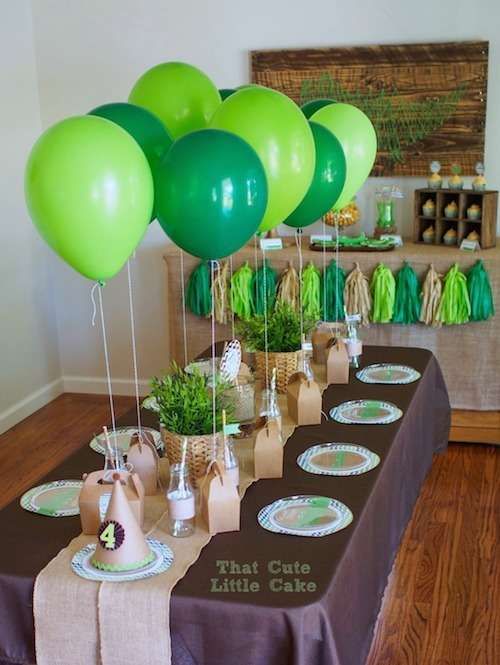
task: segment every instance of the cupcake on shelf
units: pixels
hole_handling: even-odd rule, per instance
[[[435,207],[436,209],[435,203],[433,199],[430,198],[423,204],[422,209],[423,215],[426,217],[434,217],[435,215]]]
[[[475,221],[480,219],[481,214],[481,210],[480,206],[476,204],[473,204],[467,208],[467,218],[470,220]]]
[[[480,236],[479,233],[475,230],[473,230],[467,235],[466,239],[469,241],[478,242],[478,244],[480,240]]]
[[[484,166],[482,162],[477,162],[475,166],[476,176],[472,182],[472,189],[475,191],[484,191],[486,188],[486,180],[484,176]]]
[[[444,244],[449,245],[447,246],[452,246],[457,244],[457,232],[454,228],[450,228],[444,235],[443,238]]]
[[[455,200],[452,200],[444,209],[444,213],[446,218],[453,219],[457,217],[458,215],[458,208],[457,204]]]
[[[429,244],[433,244],[435,239],[435,231],[434,226],[431,225],[423,232],[422,237],[424,243]]]
[[[430,165],[431,175],[428,179],[428,187],[431,189],[440,189],[442,186],[442,178],[440,174],[441,165],[439,161],[432,161]]]
[[[452,164],[451,170],[452,176],[448,180],[448,188],[455,190],[462,190],[464,185],[463,180],[461,176],[461,167],[457,164]]]

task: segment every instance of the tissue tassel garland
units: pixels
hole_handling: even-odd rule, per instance
[[[299,306],[299,278],[297,272],[290,261],[288,267],[282,272],[277,291],[276,302],[279,303],[283,302],[288,303],[291,308],[295,311],[297,311]]]
[[[230,293],[231,307],[236,316],[245,321],[249,320],[252,316],[253,307],[254,309],[252,294],[252,283],[253,271],[247,260],[239,269],[234,272],[230,281]]]
[[[306,268],[302,272],[302,307],[304,318],[310,321],[318,321],[321,315],[320,296],[321,279],[320,272],[311,261]]]
[[[466,323],[469,320],[471,308],[467,288],[467,281],[465,275],[459,269],[458,264],[454,264],[454,266],[449,270],[444,279],[444,285],[443,292],[437,316],[438,320],[445,324],[449,325]]]
[[[343,296],[345,284],[345,272],[341,269],[333,259],[323,274],[321,294],[321,304],[325,303],[323,315],[323,319],[327,321],[338,321],[344,319],[344,301]]]
[[[217,323],[224,324],[228,323],[228,305],[227,290],[229,275],[229,265],[227,261],[220,261],[218,266],[216,268],[212,287],[212,291],[214,302],[214,307],[215,319]]]
[[[368,278],[363,274],[358,263],[356,261],[354,270],[350,273],[345,282],[344,295],[344,301],[347,314],[350,315],[359,314],[361,317],[361,324],[368,327],[370,320],[370,313],[372,306],[372,301],[370,291]]]
[[[424,282],[421,296],[422,302],[419,320],[426,325],[436,327],[440,327],[442,323],[438,320],[437,315],[441,299],[442,292],[441,275],[439,275],[431,263]]]
[[[485,268],[482,260],[478,260],[472,268],[468,271],[467,278],[467,285],[471,307],[470,318],[473,321],[484,321],[495,314],[495,310],[492,296],[492,292],[488,274]]]
[[[386,323],[391,322],[394,310],[395,296],[395,279],[390,270],[381,262],[373,273],[370,286],[372,294],[373,302],[372,314],[371,318],[374,323]]]
[[[264,315],[265,306],[264,303],[266,303],[268,311],[274,307],[276,295],[276,272],[271,268],[267,259],[266,259],[261,266],[255,273],[252,279],[252,287],[254,307],[254,313],[261,316]]]
[[[419,283],[416,273],[406,260],[404,265],[399,271],[396,278],[396,287],[395,302],[393,318],[393,323],[408,324],[416,323],[419,319],[420,309],[421,304],[420,299],[420,290]]]
[[[201,262],[193,271],[190,276],[187,287],[186,298],[186,304],[188,308],[193,314],[204,317],[210,316],[212,308],[212,298],[210,284],[210,270],[207,262]]]

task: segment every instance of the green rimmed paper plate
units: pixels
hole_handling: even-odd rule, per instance
[[[366,425],[375,424],[388,424],[397,421],[402,417],[403,413],[400,409],[393,404],[388,402],[373,400],[354,400],[342,403],[338,406],[331,409],[329,414],[331,419],[343,424],[362,424]]]
[[[380,458],[377,454],[362,446],[356,444],[340,443],[323,443],[311,447],[298,456],[297,463],[304,471],[318,475],[343,476],[360,475],[374,469],[380,462]]]
[[[116,430],[116,437],[118,448],[120,448],[123,454],[127,453],[129,448],[131,436],[138,431],[138,427],[118,427]],[[93,438],[89,445],[91,449],[105,456],[105,436],[103,432]],[[157,450],[163,450],[163,444],[160,432],[152,428],[146,427],[142,427],[143,431],[150,433],[153,437]],[[114,444],[115,434],[111,429],[108,434],[112,445]]]
[[[62,517],[75,516],[79,514],[79,509],[78,498],[84,481],[72,480],[62,480],[58,481],[53,481],[30,489],[21,497],[20,502],[21,507],[28,511],[47,516],[54,517]]]
[[[298,495],[280,499],[266,506],[259,511],[257,518],[259,525],[269,531],[282,534],[309,537],[321,537],[332,534],[348,526],[353,521],[353,515],[349,508],[340,501],[328,497],[309,495]]]
[[[365,383],[375,384],[398,385],[410,384],[420,379],[422,375],[416,370],[408,366],[396,364],[384,363],[370,365],[357,372],[356,377],[361,381]]]

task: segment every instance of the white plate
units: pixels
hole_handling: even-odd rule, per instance
[[[138,431],[138,427],[120,427],[116,429],[116,434],[117,444],[124,454],[128,452],[131,436]],[[105,436],[103,432],[93,438],[89,445],[95,451],[105,456]],[[153,437],[157,450],[163,450],[163,444],[160,432],[154,429],[147,427],[142,427],[143,431],[150,433]],[[115,434],[111,429],[108,433],[112,447],[114,444]]]
[[[398,407],[391,403],[377,400],[355,400],[342,403],[338,406],[331,409],[329,414],[332,419],[340,423],[347,424],[388,424],[397,421],[402,417],[403,413]]]
[[[147,541],[155,557],[153,561],[144,567],[133,571],[113,572],[105,571],[95,568],[91,563],[91,559],[95,551],[96,547],[95,543],[87,545],[76,553],[73,558],[71,564],[73,571],[78,575],[86,579],[97,581],[116,582],[133,581],[148,578],[164,572],[171,566],[174,557],[171,549],[167,545],[149,537]]]
[[[79,515],[79,508],[78,499],[80,491],[83,485],[83,481],[73,480],[61,480],[51,482],[32,488],[22,495],[20,501],[20,505],[26,510],[39,514],[52,517],[64,517]]]
[[[298,495],[280,499],[266,506],[259,511],[257,518],[260,525],[267,530],[277,533],[309,537],[322,537],[336,532],[348,526],[352,521],[353,517],[352,513],[346,505],[339,501],[328,497],[307,495]]]
[[[356,377],[364,383],[398,385],[413,383],[421,378],[420,372],[408,366],[388,363],[372,364],[364,368],[357,372]]]
[[[325,443],[310,447],[296,458],[298,465],[307,472],[318,475],[342,476],[359,475],[368,472],[377,466],[380,462],[379,456],[366,448],[355,444],[339,443]]]

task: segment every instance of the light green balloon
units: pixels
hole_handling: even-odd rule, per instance
[[[30,215],[38,231],[51,248],[77,271],[89,279],[103,281],[112,277],[121,269],[140,241],[151,219],[154,192],[152,175],[145,155],[135,140],[123,129],[113,122],[96,116],[88,115],[68,118],[45,131],[31,150],[25,173],[25,196]]]
[[[310,120],[321,124],[332,132],[339,141],[343,149],[346,161],[346,180],[340,196],[335,205],[335,210],[339,210],[348,204],[364,183],[371,171],[375,160],[377,149],[377,139],[375,130],[372,123],[366,114],[356,107],[348,104],[340,103],[325,106],[312,115]]]
[[[225,100],[215,113],[210,123],[210,127],[229,131],[238,135],[254,148],[263,164],[268,184],[268,205],[259,229],[260,232],[268,231],[284,221],[303,199],[312,181],[315,165],[315,149],[313,136],[308,122],[300,109],[290,98],[279,92],[260,86],[251,86],[238,90]]]
[[[191,65],[180,62],[168,62],[157,65],[145,72],[135,84],[129,96],[129,102],[144,107],[153,113],[161,120],[172,137],[178,138],[192,131],[206,128],[212,116],[221,103],[221,96],[215,85],[202,71]]]

